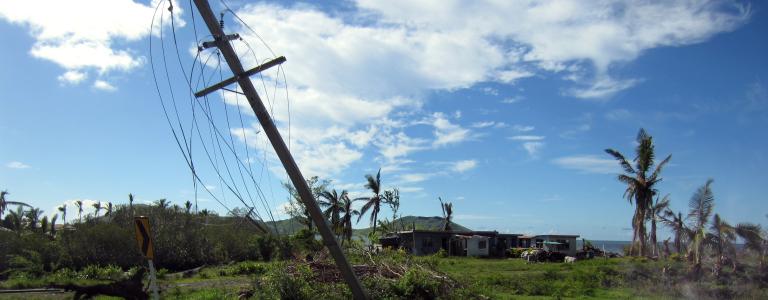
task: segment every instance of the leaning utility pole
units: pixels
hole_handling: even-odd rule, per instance
[[[200,14],[214,38],[213,42],[202,46],[214,46],[218,48],[229,66],[234,76],[222,82],[227,84],[237,82],[241,88],[263,129],[308,211],[313,221],[316,225],[326,246],[334,259],[338,268],[343,275],[355,299],[371,299],[361,284],[344,254],[313,196],[307,183],[258,94],[249,77],[252,75],[268,68],[267,64],[255,68],[246,72],[243,67],[237,55],[229,41],[240,36],[236,35],[225,35],[221,26],[211,9],[207,0],[195,0],[194,2]],[[210,88],[195,94],[196,98],[211,92]],[[281,61],[272,65],[277,65],[286,59],[282,57],[274,61]],[[213,87],[223,88],[222,84]]]

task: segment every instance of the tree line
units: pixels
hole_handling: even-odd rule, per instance
[[[662,181],[661,172],[671,159],[671,154],[656,164],[656,154],[652,136],[641,128],[636,138],[635,156],[631,162],[619,151],[612,149],[604,150],[617,160],[624,173],[617,176],[618,181],[626,185],[624,196],[635,209],[631,222],[634,236],[628,254],[635,256],[669,256],[673,254],[677,257],[682,257],[690,261],[693,273],[700,273],[705,259],[712,258],[713,264],[712,272],[718,274],[724,265],[728,264],[737,269],[737,252],[734,244],[739,236],[743,239],[746,250],[753,252],[758,257],[759,267],[763,268],[768,247],[768,236],[759,224],[743,223],[732,225],[715,212],[715,199],[712,187],[714,181],[709,179],[695,191],[688,202],[688,209],[686,213],[673,211],[670,206],[671,200],[669,195],[661,196],[657,185]],[[657,237],[657,225],[665,226],[671,230],[673,236],[663,241],[663,253],[659,248]],[[670,240],[672,240],[674,251],[670,250]],[[646,229],[650,223],[650,234]]]

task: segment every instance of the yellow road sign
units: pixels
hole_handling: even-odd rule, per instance
[[[140,216],[138,217],[134,217],[134,223],[136,231],[136,237],[139,249],[142,253],[142,255],[149,259],[154,259],[154,254],[153,243],[151,238],[149,221],[147,217]]]

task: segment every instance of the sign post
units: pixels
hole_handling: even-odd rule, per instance
[[[150,272],[150,287],[152,291],[152,298],[156,300],[159,299],[159,294],[156,276],[156,270],[153,263],[154,255],[153,243],[151,238],[149,221],[147,217],[139,216],[133,218],[136,231],[136,237],[139,249],[144,257],[147,258]]]

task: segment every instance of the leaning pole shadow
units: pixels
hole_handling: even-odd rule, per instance
[[[238,34],[226,35],[211,9],[207,0],[194,0],[195,5],[209,30],[214,38],[214,41],[204,43],[204,47],[217,47],[225,59],[234,76],[210,87],[195,93],[195,97],[201,97],[233,83],[239,84],[258,120],[309,213],[312,220],[317,227],[325,245],[334,259],[336,264],[352,292],[355,299],[371,299],[361,284],[344,254],[329,225],[323,215],[295,161],[251,81],[249,77],[273,66],[278,65],[286,60],[283,56],[248,71],[245,71],[239,59],[230,42],[231,40],[239,38]]]

